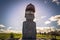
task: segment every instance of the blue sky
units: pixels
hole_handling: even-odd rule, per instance
[[[60,1],[58,0],[0,0],[0,24],[5,25],[7,29],[8,27],[9,29],[9,27],[14,30],[17,30],[21,31],[22,30],[23,22],[24,20],[25,22],[25,18],[24,15],[25,17],[25,12],[26,6],[30,3],[32,3],[35,7],[36,12],[35,13],[35,20],[34,20],[36,23],[36,27],[45,27],[52,26],[53,28],[53,26],[57,28],[59,28],[60,24],[60,18],[57,17],[60,17]],[[59,19],[56,19],[57,18]]]

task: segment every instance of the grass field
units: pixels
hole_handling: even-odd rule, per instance
[[[12,33],[0,33],[0,39],[5,39],[10,38],[10,34]],[[39,38],[45,38],[48,39],[53,37],[50,35],[45,35],[37,34],[36,37]],[[14,33],[13,36],[14,34],[14,38],[22,38],[22,34],[18,34]],[[57,39],[60,39],[60,36],[56,36]]]
[[[10,36],[11,33],[0,33],[0,39],[5,39],[10,38],[11,34]],[[18,34],[14,33],[13,36],[14,34],[14,38],[21,38],[22,36],[22,34]]]
[[[37,34],[37,38],[46,38],[47,39],[52,38],[52,35],[45,35]],[[56,36],[56,39],[60,39],[60,36]],[[55,37],[54,35],[53,37]]]

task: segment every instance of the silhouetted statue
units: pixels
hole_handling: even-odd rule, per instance
[[[11,32],[10,37],[8,40],[16,40],[14,38],[14,34],[12,33]]]
[[[10,35],[10,38],[14,38],[14,34],[12,32]]]
[[[34,5],[32,5],[31,3],[26,7],[25,14],[26,21],[23,22],[23,30],[22,31],[23,35],[22,40],[36,40],[36,23],[33,21],[35,16],[34,17],[35,9]]]

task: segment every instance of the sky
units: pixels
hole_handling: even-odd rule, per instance
[[[0,26],[3,25],[6,31],[6,29],[14,30],[21,31],[22,31],[23,23],[24,20],[25,22],[25,10],[27,5],[31,3],[35,6],[35,11],[36,9],[35,15],[35,19],[34,20],[36,23],[36,27],[41,27],[39,28],[44,27],[54,27],[58,29],[60,29],[60,0],[0,0]]]

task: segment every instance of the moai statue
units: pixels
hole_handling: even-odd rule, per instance
[[[34,4],[33,6],[30,2],[29,6],[28,4],[25,11],[25,15],[26,21],[23,22],[23,26],[22,33],[23,35],[22,40],[36,40],[36,23],[33,21],[35,17],[34,15],[35,11],[35,9]]]

